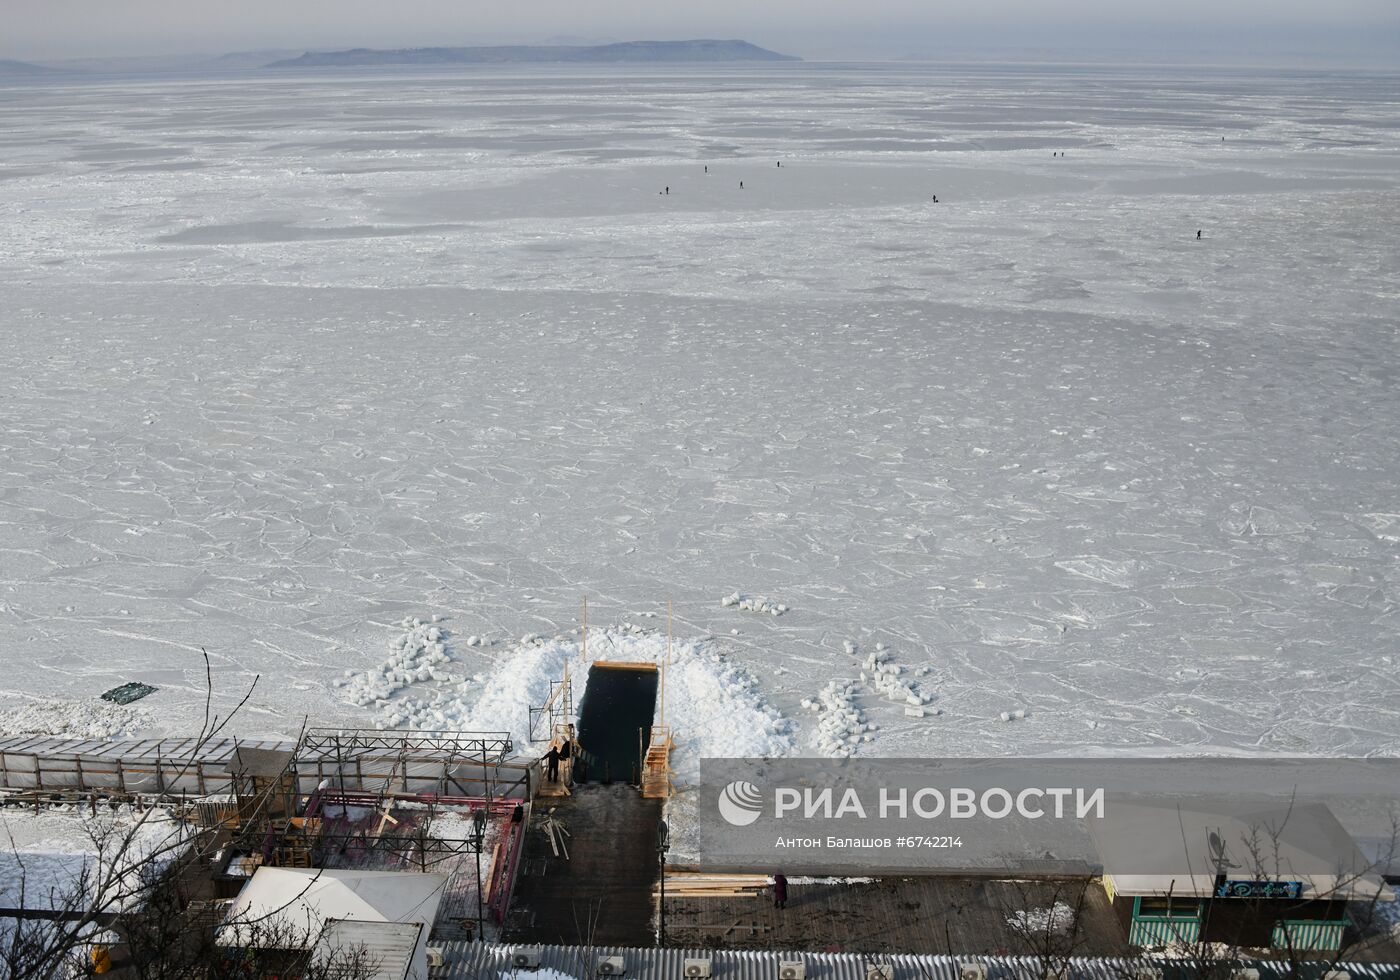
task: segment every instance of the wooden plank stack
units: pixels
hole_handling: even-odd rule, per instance
[[[666,898],[731,898],[762,895],[772,884],[771,876],[755,874],[729,874],[673,871],[666,871]],[[660,887],[658,883],[657,892],[659,896]]]

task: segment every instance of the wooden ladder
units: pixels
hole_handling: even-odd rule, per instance
[[[671,751],[674,747],[670,726],[654,726],[651,730],[651,738],[645,754],[641,784],[641,794],[644,798],[661,799],[668,799],[674,794],[673,775],[669,761]]]

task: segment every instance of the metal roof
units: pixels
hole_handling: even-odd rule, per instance
[[[16,735],[0,738],[0,755],[41,756],[51,758],[81,758],[85,760],[168,761],[188,761],[201,760],[221,761],[231,758],[237,747],[280,750],[294,750],[295,743],[276,741],[183,738],[106,740],[40,735]]]
[[[771,951],[501,945],[460,941],[430,944],[444,950],[446,966],[429,971],[434,980],[495,980],[506,976],[514,980],[530,980],[533,971],[514,968],[511,957],[518,949],[538,951],[539,968],[583,980],[595,980],[600,956],[617,956],[623,959],[623,980],[684,980],[684,961],[689,958],[710,958],[714,980],[778,980],[781,962],[802,960],[808,980],[866,980],[869,966],[888,963],[893,968],[893,980],[960,980],[960,966],[980,962],[988,967],[988,980],[1039,980],[1044,974],[1041,962],[1033,957],[1011,957],[829,953],[775,950]],[[1075,958],[1070,961],[1069,980],[1125,980],[1144,967],[1160,967],[1166,980],[1174,977],[1171,960],[1143,958]],[[1400,976],[1400,964],[1342,963],[1334,968],[1345,970],[1353,980],[1392,980]],[[1288,964],[1251,960],[1248,965],[1260,971],[1261,980],[1283,977]],[[1333,966],[1318,962],[1316,975]]]
[[[424,926],[421,922],[381,922],[361,920],[340,919],[328,921],[313,954],[313,962],[324,968],[340,968],[347,976],[359,974],[355,968],[361,964],[368,968],[365,980],[405,980],[412,975],[415,956]]]
[[[224,766],[224,770],[229,773],[262,778],[278,778],[288,771],[294,763],[295,754],[292,749],[272,749],[240,745],[236,746]]]

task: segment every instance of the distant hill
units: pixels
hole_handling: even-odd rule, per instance
[[[274,62],[266,66],[280,69],[349,66],[524,63],[615,63],[781,61],[801,61],[797,57],[777,53],[740,40],[687,40],[683,41],[641,41],[585,46],[560,45],[463,47],[398,49],[358,49],[330,52],[309,52],[298,57]]]
[[[60,73],[59,69],[19,61],[4,59],[0,59],[0,76],[27,76],[55,74]]]
[[[191,53],[170,55],[95,57],[62,60],[51,63],[55,69],[103,74],[142,74],[223,72],[262,68],[270,62],[295,56],[305,49],[276,49],[278,50],[237,52],[219,55],[204,53]]]
[[[261,68],[279,60],[283,60],[298,55],[296,50],[277,49],[279,50],[248,51],[229,53],[208,60],[204,66],[212,69],[230,69]]]

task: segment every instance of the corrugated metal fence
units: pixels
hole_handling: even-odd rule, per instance
[[[1040,961],[1031,957],[954,957],[950,956],[679,949],[655,949],[545,946],[528,948],[539,953],[539,969],[581,980],[598,978],[598,957],[619,956],[623,963],[622,980],[684,980],[686,958],[709,958],[714,980],[779,980],[781,962],[802,961],[807,980],[868,980],[867,971],[874,965],[889,964],[893,980],[962,980],[960,970],[965,964],[980,963],[986,966],[988,980],[1039,980],[1046,974]],[[430,972],[434,980],[493,980],[504,977],[531,980],[535,971],[514,968],[511,955],[523,947],[467,942],[442,943],[446,965]],[[1144,970],[1160,969],[1162,980],[1183,980],[1194,975],[1191,965],[1146,959],[1078,958],[1071,960],[1067,980],[1138,980]],[[1392,980],[1400,977],[1400,964],[1347,963],[1341,966],[1353,980]],[[1261,980],[1283,977],[1286,968],[1270,961],[1249,961],[1248,966],[1259,971]],[[1309,966],[1303,976],[1321,977],[1328,967],[1321,963]]]

